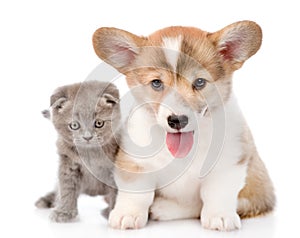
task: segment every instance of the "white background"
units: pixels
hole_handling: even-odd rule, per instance
[[[297,1],[286,0],[282,1],[214,1],[210,0],[202,1],[115,1],[66,1],[56,0],[48,1],[0,1],[0,107],[1,111],[0,136],[1,140],[0,203],[0,237],[129,237],[133,236],[146,237],[184,237],[270,237],[299,236],[298,226],[300,207],[299,184],[300,180],[299,163],[299,121],[300,85],[299,68],[300,43],[299,25],[300,19]],[[242,231],[221,233],[203,230],[199,221],[152,222],[145,228],[139,231],[115,231],[107,227],[106,220],[100,216],[99,210],[105,206],[100,198],[81,197],[79,201],[80,218],[75,222],[70,224],[55,224],[48,221],[49,211],[39,211],[33,205],[35,200],[53,187],[56,180],[57,160],[55,144],[56,135],[50,123],[41,116],[40,111],[48,107],[50,95],[56,87],[66,84],[85,80],[87,76],[100,62],[93,50],[91,40],[93,32],[101,26],[111,26],[121,28],[139,35],[146,35],[160,28],[172,25],[194,26],[209,31],[215,31],[233,22],[246,19],[253,20],[262,26],[264,37],[261,50],[236,73],[234,79],[234,88],[242,109],[253,133],[259,152],[268,168],[275,185],[278,200],[276,212],[266,217],[243,221]]]

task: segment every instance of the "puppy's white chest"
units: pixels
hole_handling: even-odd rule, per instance
[[[185,204],[194,203],[199,203],[200,199],[200,195],[199,191],[200,187],[200,181],[199,176],[197,176],[199,173],[200,168],[195,167],[194,168],[192,164],[190,168],[189,168],[172,181],[169,185],[159,190],[160,193],[167,197],[175,200],[181,203],[187,203]]]

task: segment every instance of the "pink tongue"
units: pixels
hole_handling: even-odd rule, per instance
[[[187,156],[193,145],[193,132],[186,132],[182,133],[167,133],[166,142],[169,150],[174,157],[179,158],[183,158]]]

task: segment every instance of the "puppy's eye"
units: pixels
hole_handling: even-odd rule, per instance
[[[197,78],[193,83],[192,85],[194,89],[198,90],[202,89],[206,86],[206,82],[208,82],[203,78]]]
[[[94,124],[95,127],[98,128],[102,128],[103,127],[105,122],[101,120],[96,120]]]
[[[77,130],[81,127],[80,126],[79,122],[75,121],[74,121],[69,124],[69,128],[72,130]]]
[[[157,91],[162,91],[164,87],[163,82],[161,80],[157,79],[156,79],[152,81],[151,80],[151,85],[154,90]]]

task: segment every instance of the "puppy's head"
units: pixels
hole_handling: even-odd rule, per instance
[[[168,131],[188,131],[193,130],[190,120],[191,113],[201,113],[208,105],[209,111],[222,105],[228,100],[231,90],[231,78],[234,71],[240,68],[247,59],[257,52],[261,45],[262,35],[261,29],[256,23],[249,21],[240,21],[232,24],[214,33],[206,32],[196,28],[188,27],[170,27],[157,31],[147,37],[140,37],[126,31],[114,28],[100,28],[94,33],[93,43],[96,54],[103,60],[114,67],[126,76],[127,82],[137,100],[143,103],[147,102],[158,115],[158,119]]]

